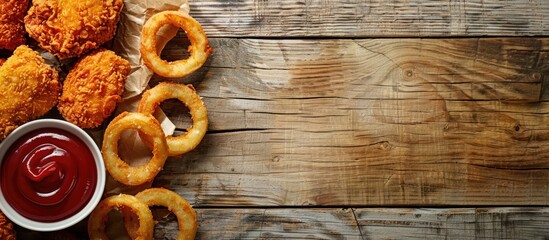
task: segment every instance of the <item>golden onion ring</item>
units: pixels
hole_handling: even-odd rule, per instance
[[[167,99],[178,98],[189,109],[193,122],[192,127],[187,129],[185,134],[178,136],[167,136],[166,139],[168,146],[168,156],[177,156],[188,152],[194,149],[201,141],[206,133],[208,126],[208,119],[206,107],[198,94],[192,85],[186,85],[170,82],[162,82],[153,88],[146,91],[143,95],[138,107],[138,112],[149,114],[153,114],[161,102]],[[142,138],[150,147],[150,142],[149,138],[143,136]]]
[[[138,113],[132,113],[124,112],[113,119],[106,129],[103,141],[102,152],[106,168],[112,177],[119,182],[128,185],[138,185],[152,181],[162,168],[168,156],[168,146],[159,122],[150,114]],[[152,142],[153,150],[152,149],[153,156],[146,165],[135,167],[131,166],[120,158],[118,154],[118,142],[123,131],[129,129],[134,129],[147,136],[147,141]]]
[[[88,221],[88,234],[90,239],[108,239],[108,237],[105,233],[105,223],[108,217],[108,214],[113,208],[120,209],[124,215],[130,214],[129,212],[133,213],[137,216],[138,226],[132,233],[135,239],[153,239],[154,223],[151,211],[145,203],[134,196],[123,194],[119,194],[107,198],[101,201],[92,212]]]
[[[176,11],[164,11],[154,15],[145,22],[142,31],[140,46],[140,51],[145,64],[148,68],[152,69],[155,73],[164,77],[173,78],[183,77],[195,71],[203,65],[212,51],[207,38],[200,24],[191,16],[182,14]],[[188,49],[190,56],[189,58],[170,62],[161,59],[156,48],[156,37],[159,29],[165,24],[171,24],[183,29],[186,33],[191,44]]]
[[[176,238],[178,240],[189,240],[194,239],[198,228],[195,211],[189,203],[185,199],[175,192],[162,188],[149,188],[137,194],[134,196],[149,206],[160,206],[167,207],[169,211],[173,212],[176,216],[178,221],[178,228],[179,232]],[[124,222],[128,232],[134,232],[138,224],[125,220]],[[135,237],[134,233],[129,236]]]

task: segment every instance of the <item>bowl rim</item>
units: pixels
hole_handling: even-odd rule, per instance
[[[89,148],[95,161],[97,176],[97,181],[94,193],[88,203],[82,209],[72,216],[59,221],[51,222],[42,222],[29,219],[23,216],[13,209],[4,197],[0,183],[0,210],[12,221],[16,224],[24,228],[36,231],[40,231],[44,232],[55,231],[67,228],[81,221],[89,215],[99,203],[104,192],[106,179],[106,172],[104,162],[99,147],[91,137],[81,128],[67,121],[49,118],[30,121],[20,126],[7,136],[0,144],[0,167],[3,161],[4,156],[14,142],[24,135],[34,130],[45,128],[55,128],[67,131],[75,135],[83,141]]]

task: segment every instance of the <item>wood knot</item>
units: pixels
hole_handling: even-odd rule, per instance
[[[273,162],[280,162],[281,158],[280,156],[274,156],[272,159]]]
[[[384,150],[388,150],[392,148],[392,145],[387,141],[383,141],[379,146],[380,149]]]
[[[532,131],[528,129],[529,128],[516,121],[512,123],[511,123],[505,127],[504,131],[508,134],[511,139],[522,141],[530,141],[532,136]]]
[[[533,80],[538,81],[540,80],[542,76],[541,73],[537,72],[533,73],[532,72],[531,76]]]
[[[407,77],[412,77],[413,75],[413,71],[411,70],[406,70],[405,72]]]
[[[414,76],[415,75],[413,69],[407,69],[405,70],[404,71],[404,80],[411,80]]]

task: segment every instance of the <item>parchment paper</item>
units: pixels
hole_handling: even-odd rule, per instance
[[[144,65],[141,56],[139,49],[141,33],[142,27],[146,20],[156,13],[168,10],[174,10],[185,14],[189,13],[188,0],[167,0],[163,1],[147,0],[142,1],[138,0],[125,0],[123,9],[121,13],[120,20],[115,38],[113,44],[113,50],[122,57],[129,60],[132,70],[126,81],[125,91],[123,95],[124,100],[129,99],[138,95],[145,89],[150,78],[154,73]],[[166,43],[176,35],[178,28],[167,24],[159,33],[157,47],[158,53],[162,50]]]
[[[117,33],[114,38],[112,48],[118,55],[130,62],[131,72],[127,78],[123,95],[123,102],[118,105],[115,115],[125,111],[135,111],[141,98],[140,94],[147,88],[149,81],[153,74],[153,71],[146,67],[143,62],[139,49],[141,34],[141,30],[146,20],[156,13],[167,10],[178,11],[184,14],[188,14],[190,9],[187,0],[166,0],[162,1],[150,0],[125,0],[123,9],[120,16],[120,21],[118,25]],[[147,162],[151,157],[151,152],[140,140],[136,131],[128,131],[124,133],[119,142],[119,153],[121,157],[132,165],[138,166]],[[126,193],[133,194],[145,188],[150,187],[151,182],[140,186],[131,187],[125,186],[108,177],[104,196],[120,193]],[[160,53],[168,41],[170,40],[177,34],[178,28],[170,25],[166,25],[160,29],[157,38],[157,52]],[[175,131],[175,126],[161,111],[157,111],[154,116],[159,120],[166,135],[170,135]]]
[[[113,41],[113,49],[117,54],[130,62],[131,68],[131,72],[127,78],[123,95],[123,102],[119,104],[115,114],[118,114],[124,111],[135,111],[140,99],[140,95],[147,87],[153,72],[144,65],[139,49],[142,26],[149,17],[161,11],[172,10],[178,11],[185,14],[189,14],[189,6],[187,0],[166,0],[162,1],[150,0],[125,0],[116,35]],[[151,152],[140,140],[136,131],[124,132],[119,142],[119,155],[132,165],[138,165],[145,164],[151,158]],[[150,187],[152,183],[148,183],[138,186],[126,186],[114,180],[108,173],[104,196],[114,195],[120,193],[135,194],[140,191]],[[168,25],[160,29],[157,39],[157,51],[160,53],[168,41],[177,34],[178,28]],[[124,229],[120,215],[111,218],[120,218],[110,220],[111,225],[108,229],[109,235],[114,239],[129,239]],[[171,135],[176,128],[172,123],[161,111],[157,111],[156,116],[159,120],[166,135]]]

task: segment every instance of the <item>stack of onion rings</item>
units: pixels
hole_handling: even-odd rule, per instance
[[[151,182],[162,168],[168,156],[168,146],[159,122],[150,114],[124,112],[116,117],[112,121],[108,126],[105,132],[102,149],[102,153],[107,170],[114,179],[126,185],[138,185],[147,182]],[[153,151],[153,157],[147,164],[137,167],[131,166],[119,158],[118,151],[118,141],[123,131],[129,129],[135,129],[141,134],[147,135],[147,141],[152,141]]]
[[[115,117],[107,127],[104,136],[102,149],[102,153],[107,170],[114,179],[126,185],[134,186],[152,181],[162,168],[168,156],[178,156],[193,150],[201,141],[205,135],[208,127],[208,119],[206,107],[194,88],[190,85],[186,85],[170,82],[162,82],[144,93],[138,108],[138,112],[133,113],[125,112]],[[158,107],[161,102],[171,98],[176,98],[183,102],[190,111],[193,122],[193,126],[189,128],[185,134],[176,137],[172,136],[165,136],[159,123],[152,115]],[[123,131],[129,129],[134,129],[138,131],[143,141],[152,149],[153,155],[152,159],[145,165],[134,167],[121,159],[118,154],[118,141]]]
[[[155,87],[145,92],[136,113],[125,112],[114,118],[105,131],[102,148],[102,152],[106,167],[111,176],[117,181],[127,185],[138,185],[153,181],[155,177],[162,168],[168,156],[178,156],[193,150],[201,141],[207,131],[208,120],[206,107],[192,85],[185,85],[169,82],[162,82]],[[203,65],[212,51],[207,38],[200,24],[190,16],[173,11],[166,11],[153,15],[143,26],[140,49],[145,65],[161,76],[172,78],[183,77],[195,71]],[[91,214],[88,224],[88,231],[91,239],[107,239],[104,230],[108,212],[115,207],[121,210],[124,219],[125,227],[132,239],[152,239],[154,224],[149,206],[165,206],[177,216],[179,229],[178,239],[194,239],[198,228],[195,212],[187,201],[175,192],[159,188],[153,188],[142,191],[135,196],[122,194],[104,199]],[[187,129],[187,133],[177,137],[165,136],[159,123],[152,115],[163,100],[175,98],[183,102],[191,113],[193,124],[191,128]],[[191,44],[188,49],[191,57],[173,62],[168,62],[161,59],[156,49],[156,35],[159,29],[165,24],[171,24],[183,29],[187,34]],[[118,142],[122,133],[125,129],[134,129],[138,131],[143,141],[152,149],[153,157],[145,166],[133,167],[121,159],[118,154]]]
[[[154,230],[154,220],[149,207],[152,206],[163,206],[176,215],[178,222],[178,228],[179,232],[176,239],[181,240],[190,240],[195,238],[198,226],[196,219],[196,213],[189,203],[183,197],[172,191],[161,188],[151,188],[143,191],[134,196],[125,194],[115,195],[102,200],[90,216],[88,223],[88,232],[90,239],[107,239],[105,232],[105,223],[107,219],[107,214],[115,207],[120,209],[123,215],[125,228],[132,239],[152,239],[152,235]],[[138,217],[136,219],[133,214]]]
[[[147,20],[143,27],[140,46],[140,51],[146,66],[153,70],[155,73],[164,77],[173,78],[183,77],[199,69],[206,61],[212,50],[209,45],[208,39],[201,26],[195,19],[188,15],[182,14],[176,11],[165,11],[156,14]],[[165,24],[171,24],[183,29],[186,33],[191,44],[188,49],[190,56],[189,58],[170,62],[161,59],[156,48],[156,37],[159,29]]]
[[[115,117],[107,127],[104,137],[102,152],[107,170],[115,180],[127,185],[137,185],[152,181],[162,168],[168,156],[179,155],[194,149],[201,141],[207,130],[208,121],[206,107],[191,85],[185,85],[169,82],[163,82],[144,93],[137,112],[133,113],[125,112]],[[90,239],[102,239],[106,237],[104,232],[107,213],[114,207],[120,208],[124,218],[125,227],[132,239],[151,239],[154,228],[152,217],[145,216],[147,211],[143,210],[143,203],[146,207],[153,206],[165,206],[177,216],[179,229],[178,239],[194,239],[198,227],[196,219],[196,214],[192,207],[186,200],[176,193],[162,188],[151,188],[138,193],[135,197],[123,194],[105,199],[98,205],[90,217],[88,228]],[[163,100],[170,98],[176,98],[183,102],[189,109],[193,120],[193,125],[186,134],[176,137],[165,137],[160,125],[152,114]],[[152,147],[153,157],[147,164],[139,167],[132,167],[118,157],[118,143],[121,133],[127,129],[135,129],[143,136],[142,140]],[[142,204],[136,204],[135,198]]]
[[[184,85],[171,82],[162,82],[153,88],[146,91],[143,95],[137,111],[146,114],[153,114],[161,102],[167,99],[175,98],[183,102],[190,112],[193,122],[192,128],[187,129],[186,133],[177,137],[167,136],[166,139],[168,146],[168,156],[176,156],[184,154],[194,149],[202,140],[208,128],[208,119],[206,107],[198,94],[192,85]],[[141,136],[145,143],[150,146],[149,137]]]

